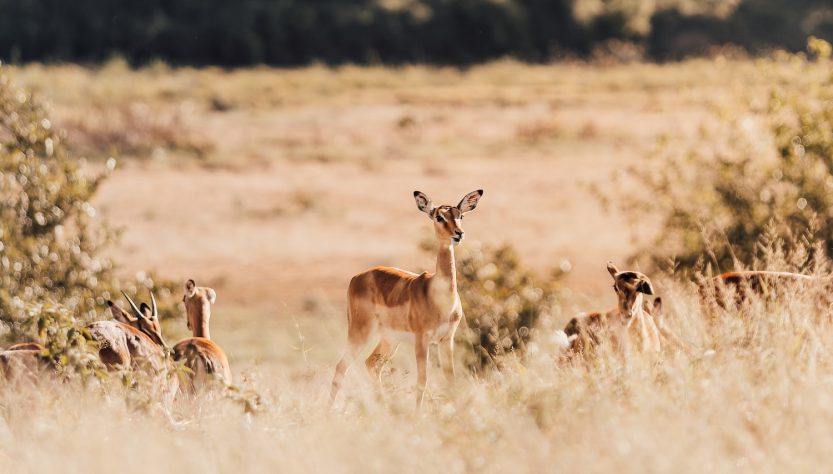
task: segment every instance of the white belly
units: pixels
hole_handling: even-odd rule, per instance
[[[402,331],[386,328],[381,328],[381,334],[382,338],[390,342],[400,343],[404,342],[405,343],[413,344],[415,341],[415,337],[414,333],[407,331]]]

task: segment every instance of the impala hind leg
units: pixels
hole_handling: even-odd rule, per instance
[[[385,365],[394,355],[398,348],[398,344],[393,344],[382,337],[379,342],[365,362],[367,369],[377,382],[379,388],[381,389],[381,378],[383,369]]]
[[[350,323],[356,319],[348,317],[348,339],[347,348],[343,356],[336,366],[331,388],[330,404],[332,405],[341,387],[343,379],[345,375],[357,360],[361,360],[362,356],[370,345],[371,340],[375,338],[377,333],[376,328],[369,325],[360,326]],[[366,382],[370,382],[370,376],[364,364],[358,364],[360,368],[361,378]],[[377,343],[374,339],[373,344]]]
[[[363,341],[359,343],[349,343],[348,348],[336,367],[331,389],[330,404],[334,402],[342,384],[344,376],[349,372],[355,362],[360,361],[368,346],[368,341]],[[372,385],[372,378],[364,364],[359,363],[355,364],[358,368],[360,382],[364,385],[368,387]]]
[[[440,364],[446,380],[450,385],[454,380],[455,376],[454,357],[454,340],[453,335],[446,340],[441,340],[438,345],[438,353]]]
[[[418,410],[421,407],[426,389],[427,383],[427,366],[429,351],[429,346],[428,342],[423,334],[416,334],[415,348],[417,369],[417,387],[416,406]]]

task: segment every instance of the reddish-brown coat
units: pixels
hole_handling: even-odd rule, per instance
[[[216,292],[210,288],[196,286],[194,280],[187,280],[183,300],[185,305],[188,324],[193,336],[178,342],[173,348],[173,357],[175,361],[182,361],[191,372],[188,385],[189,389],[192,393],[204,386],[206,376],[218,376],[228,383],[232,382],[232,376],[227,356],[221,347],[209,338],[209,321],[211,317],[211,306],[216,300]]]
[[[399,345],[393,339],[403,334],[413,337],[417,362],[417,406],[421,404],[427,381],[428,344],[439,343],[441,364],[448,378],[454,378],[453,356],[454,334],[463,314],[457,289],[453,246],[461,241],[464,234],[461,223],[464,214],[474,209],[484,191],[478,190],[466,195],[457,206],[433,206],[429,197],[417,191],[414,196],[418,209],[427,214],[433,223],[438,245],[436,272],[417,274],[390,267],[376,267],[354,276],[348,287],[348,348],[336,367],[331,392],[331,404],[335,399],[345,373],[355,359],[359,358],[371,343],[378,341],[370,356],[365,361],[365,365],[380,374],[379,362],[383,362],[391,357]]]

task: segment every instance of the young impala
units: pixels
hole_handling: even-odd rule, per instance
[[[440,361],[446,375],[450,380],[454,376],[453,353],[455,332],[463,314],[459,296],[457,292],[454,247],[463,240],[464,233],[461,225],[464,214],[474,210],[484,191],[478,190],[466,195],[457,206],[444,205],[435,207],[428,196],[416,190],[414,196],[418,209],[426,214],[432,222],[439,249],[435,273],[416,274],[395,268],[376,267],[352,277],[348,289],[348,320],[347,349],[336,367],[332,383],[330,403],[335,402],[345,372],[375,343],[375,347],[366,361],[366,367],[381,374],[380,362],[390,358],[402,338],[414,341],[417,367],[417,407],[421,406],[427,382],[427,363],[430,344],[439,344]]]
[[[609,334],[615,347],[623,348],[628,346],[632,337],[639,340],[641,351],[657,352],[661,349],[660,332],[652,313],[658,313],[661,305],[661,300],[657,299],[653,306],[646,305],[642,295],[655,295],[651,280],[641,272],[631,271],[621,271],[610,261],[606,267],[614,280],[613,288],[618,298],[617,307],[603,313],[598,312],[582,314],[572,319],[563,330],[572,341],[571,348],[574,353],[583,351],[588,347],[599,343],[602,335]]]
[[[210,340],[209,325],[211,314],[211,306],[216,300],[216,293],[213,289],[204,287],[197,287],[194,280],[190,279],[186,282],[183,302],[186,308],[187,322],[188,327],[192,332],[193,337],[184,339],[176,344],[173,349],[173,357],[175,361],[183,361],[185,366],[191,370],[188,387],[189,391],[193,393],[200,388],[205,386],[208,377],[215,375],[230,383],[232,379],[229,365],[226,355],[219,345]]]

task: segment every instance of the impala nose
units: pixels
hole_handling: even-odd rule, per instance
[[[464,236],[464,232],[460,230],[456,230],[458,231],[455,231],[454,237],[453,237],[456,242],[460,242],[463,238]]]

